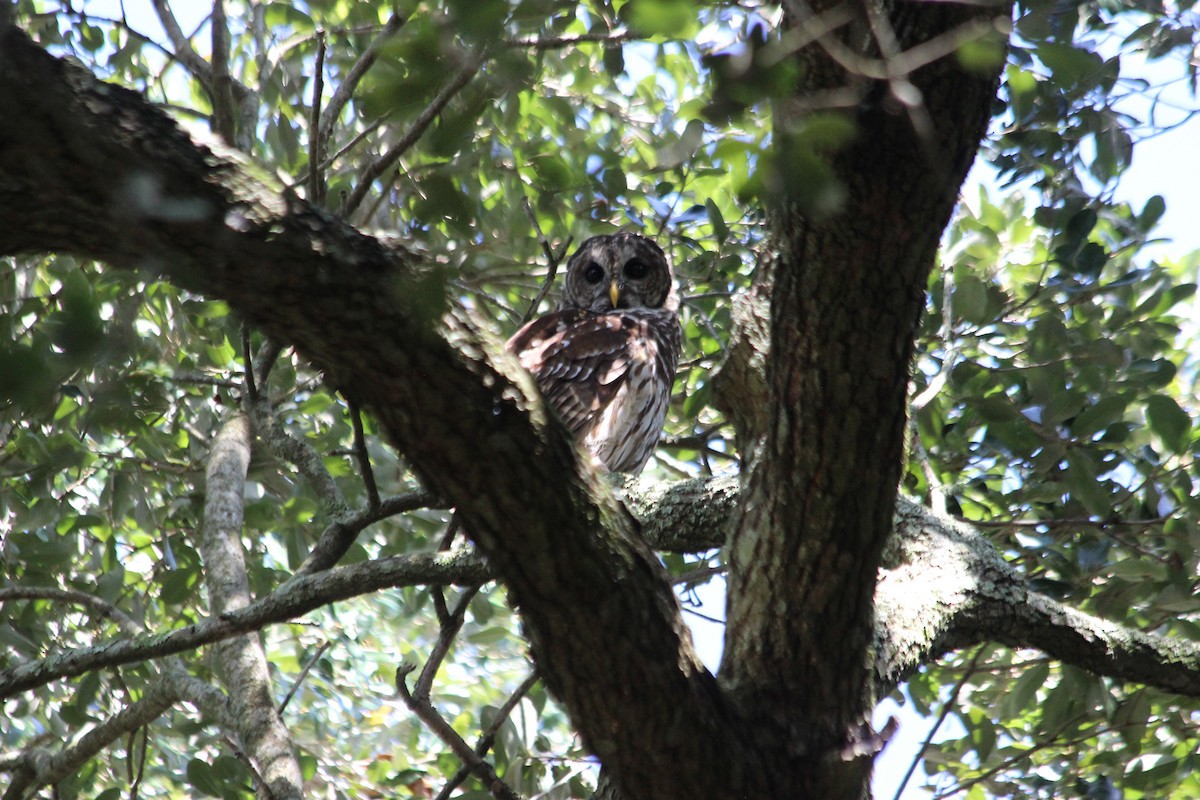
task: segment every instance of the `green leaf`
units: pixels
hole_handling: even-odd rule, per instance
[[[1192,422],[1189,416],[1172,397],[1165,395],[1156,395],[1146,400],[1146,416],[1151,431],[1156,434],[1171,451],[1180,454],[1187,451],[1190,440]]]
[[[1153,195],[1145,204],[1142,211],[1138,216],[1137,223],[1139,229],[1143,232],[1148,232],[1154,228],[1160,220],[1166,209],[1166,204],[1164,198],[1160,195]]]
[[[956,281],[952,298],[953,307],[956,313],[961,319],[974,325],[982,325],[991,320],[988,311],[988,296],[987,287],[983,281],[974,275],[966,275]]]
[[[699,30],[698,11],[694,0],[630,0],[621,10],[621,15],[627,19],[631,28],[640,34],[648,36],[661,35],[676,39],[689,39]]]
[[[1082,248],[1074,260],[1075,269],[1079,274],[1093,278],[1099,275],[1108,259],[1108,254],[1102,245],[1094,242],[1088,242]]]
[[[1125,397],[1118,395],[1109,395],[1100,399],[1095,403],[1082,410],[1073,422],[1071,427],[1074,434],[1081,437],[1094,434],[1114,423],[1122,419],[1127,405]]]
[[[1097,54],[1074,45],[1055,42],[1042,42],[1036,50],[1038,57],[1052,72],[1056,81],[1061,85],[1090,84],[1100,73],[1103,61]]]
[[[1084,208],[1069,218],[1064,229],[1063,234],[1068,244],[1075,246],[1082,242],[1094,228],[1098,220],[1097,212],[1090,208]]]
[[[199,759],[193,759],[188,762],[186,769],[187,783],[205,796],[216,797],[221,797],[223,793],[221,780],[214,772],[209,764]]]
[[[1038,691],[1045,683],[1050,673],[1050,665],[1044,661],[1027,668],[1013,686],[1012,690],[1005,695],[1003,700],[1004,706],[1003,713],[1010,717],[1017,717],[1034,707]]]
[[[710,223],[713,227],[718,243],[723,243],[729,236],[730,231],[725,222],[720,210],[714,201],[710,198],[705,200],[705,207],[707,211]]]

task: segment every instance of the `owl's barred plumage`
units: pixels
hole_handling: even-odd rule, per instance
[[[654,450],[665,419],[681,345],[678,306],[671,269],[664,252],[652,241],[634,233],[597,236],[585,241],[568,261],[563,295],[558,310],[527,324],[508,341],[507,347],[533,375],[543,396],[591,453],[608,471],[638,474]]]

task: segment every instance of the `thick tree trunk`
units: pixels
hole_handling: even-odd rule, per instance
[[[792,132],[806,123],[800,100],[823,91],[849,89],[861,98],[854,111],[842,113],[854,136],[829,159],[845,200],[832,213],[786,183],[773,213],[769,349],[766,365],[767,412],[745,473],[741,515],[731,541],[726,646],[720,679],[765,748],[775,742],[778,796],[851,799],[865,793],[872,757],[879,746],[866,724],[875,701],[871,653],[875,618],[872,602],[881,553],[890,530],[903,455],[908,371],[926,283],[942,232],[990,117],[998,82],[999,63],[984,74],[968,72],[953,58],[940,59],[904,77],[917,92],[908,111],[898,102],[900,81],[871,80],[871,59],[888,59],[998,13],[997,8],[946,4],[866,4],[859,9],[864,16],[836,39],[801,51],[802,80],[797,100],[778,104],[775,134],[785,176],[789,158],[813,156]],[[844,51],[857,57],[865,77],[847,72]]]

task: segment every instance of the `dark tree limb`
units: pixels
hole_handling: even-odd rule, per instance
[[[563,426],[547,414],[529,377],[464,310],[429,308],[429,282],[445,279],[439,272],[254,178],[234,153],[194,144],[173,122],[132,92],[100,83],[82,69],[52,58],[10,26],[0,33],[0,253],[67,252],[170,279],[185,287],[223,300],[269,336],[290,343],[326,372],[332,384],[373,412],[390,441],[403,453],[426,486],[457,508],[470,535],[511,591],[547,686],[562,702],[587,743],[635,796],[714,796],[712,787],[742,787],[758,756],[734,727],[714,682],[695,654],[676,598],[656,557]],[[88,660],[69,655],[14,669],[8,691],[35,685],[49,673],[76,672],[96,663],[94,652]],[[161,654],[191,635],[184,630],[147,646],[113,645],[104,659]],[[248,620],[236,612],[210,625],[237,628]],[[458,75],[468,81],[471,64]]]
[[[770,209],[771,252],[765,420],[750,420],[753,432],[762,431],[747,460],[740,514],[731,538],[726,643],[720,674],[722,685],[781,739],[800,762],[782,778],[776,793],[799,797],[850,797],[868,781],[872,732],[865,726],[874,702],[869,664],[875,621],[872,604],[881,554],[889,536],[903,457],[909,366],[926,283],[945,226],[989,120],[999,79],[999,63],[985,73],[971,73],[950,57],[932,61],[906,77],[925,100],[919,111],[937,137],[932,146],[888,97],[888,83],[869,80],[828,55],[831,42],[868,60],[878,55],[888,61],[923,48],[967,24],[1008,14],[1005,6],[885,3],[851,7],[860,18],[795,54],[800,78],[793,96],[776,102],[773,130],[779,167]],[[807,101],[815,94],[848,91],[861,101],[837,115],[849,132],[838,146],[815,150],[800,134],[808,120]],[[840,5],[834,2],[791,3],[783,18],[785,38],[805,29],[807,18]],[[836,178],[836,185],[813,191],[803,169],[820,158]],[[834,753],[864,753],[864,757],[843,761]],[[941,157],[933,164],[924,156],[932,147]]]

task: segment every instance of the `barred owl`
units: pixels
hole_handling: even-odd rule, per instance
[[[639,474],[655,448],[666,414],[681,344],[678,305],[671,268],[663,251],[651,240],[631,232],[593,237],[584,242],[568,261],[563,295],[558,310],[525,325],[507,342],[507,347],[533,375],[542,394],[595,459],[609,471]]]

